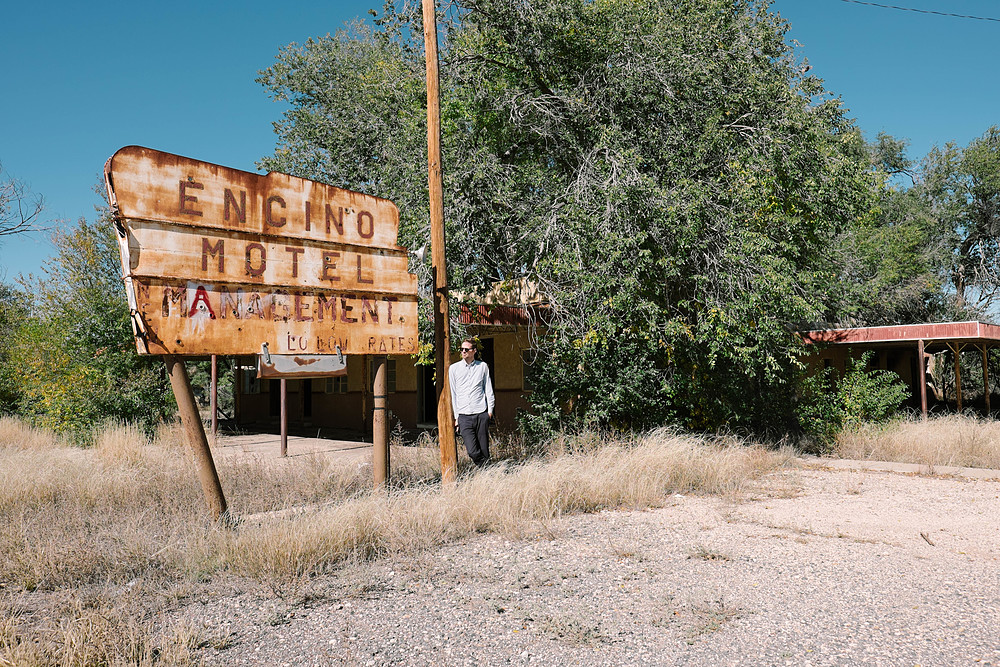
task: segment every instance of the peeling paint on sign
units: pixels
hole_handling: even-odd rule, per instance
[[[255,354],[265,342],[275,354],[330,354],[338,345],[344,354],[396,354],[417,352],[417,277],[407,272],[407,251],[396,245],[399,212],[390,201],[282,174],[257,175],[131,145],[118,151],[106,163],[105,174],[119,234],[123,271],[139,352],[153,354],[199,355],[210,354],[232,355]]]

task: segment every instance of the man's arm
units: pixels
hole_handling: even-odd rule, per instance
[[[493,417],[495,402],[495,397],[490,377],[489,366],[483,363],[485,369],[484,376],[484,383],[485,381],[484,391],[486,398],[489,418]]]
[[[448,369],[449,389],[451,400],[451,405],[453,413],[454,423],[455,427],[459,426],[458,417],[458,413],[456,412],[457,404],[457,396],[455,388],[456,387],[454,370],[456,365],[450,365]]]

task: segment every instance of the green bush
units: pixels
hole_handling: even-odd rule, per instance
[[[888,420],[909,396],[909,389],[894,372],[868,368],[874,353],[868,350],[858,359],[849,359],[845,375],[838,382],[833,369],[829,368],[804,380],[802,384],[802,394],[796,412],[802,430],[817,441],[822,450],[826,450],[842,429],[854,427],[864,422],[882,422]]]
[[[14,411],[37,425],[66,434],[79,441],[85,441],[94,424],[114,420],[136,424],[151,433],[157,423],[173,412],[174,406],[162,359],[137,355],[121,276],[118,243],[110,221],[106,216],[94,223],[82,219],[74,226],[53,234],[56,255],[43,266],[44,278],[33,277],[23,282],[23,293],[0,293],[0,304],[22,303],[23,315],[9,307],[0,311],[0,331],[9,332],[0,348],[0,362],[7,370],[0,372],[0,411]]]

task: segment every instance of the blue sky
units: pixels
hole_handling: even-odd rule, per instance
[[[45,219],[53,226],[93,217],[101,199],[93,192],[107,158],[124,145],[137,144],[245,170],[254,170],[256,161],[274,150],[272,125],[283,109],[254,81],[257,71],[270,65],[282,46],[337,30],[346,21],[382,6],[381,0],[307,0],[290,4],[249,0],[239,3],[109,1],[84,3],[61,0],[56,2],[18,2],[5,7],[0,43],[5,95],[0,107],[0,159],[6,175],[13,175],[46,199]],[[881,131],[911,139],[911,155],[921,156],[933,145],[953,141],[964,144],[1000,121],[1000,76],[1000,22],[962,19],[881,8],[838,0],[777,0],[771,7],[792,23],[788,36],[802,44],[798,52],[840,97],[869,138]],[[52,250],[43,233],[0,240],[0,279],[11,280],[21,273],[37,272]],[[998,0],[888,0],[880,4],[1000,18]]]

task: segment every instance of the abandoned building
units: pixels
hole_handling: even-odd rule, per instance
[[[804,360],[813,371],[832,367],[842,376],[849,358],[859,358],[866,350],[873,350],[872,367],[892,371],[911,388],[910,408],[921,411],[974,409],[988,415],[992,408],[988,356],[991,349],[1000,348],[1000,326],[974,321],[964,322],[812,330],[800,333],[817,350]],[[495,422],[503,430],[516,426],[518,412],[527,409],[531,390],[530,371],[537,302],[525,304],[523,298],[519,304],[501,303],[460,308],[459,320],[480,342],[479,356],[489,367],[496,397]],[[349,356],[346,376],[286,380],[288,425],[300,431],[366,433],[371,429],[373,359]],[[410,355],[391,355],[387,364],[388,405],[392,426],[410,430],[436,428],[436,404],[433,366],[418,366]],[[257,379],[255,361],[248,357],[237,364],[234,423],[239,427],[266,430],[274,429],[280,419],[280,379]],[[982,377],[963,377],[959,360],[965,355],[966,370],[974,354]]]

